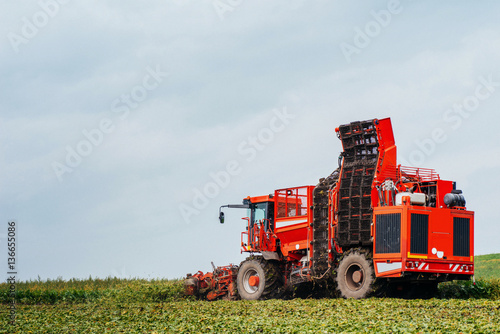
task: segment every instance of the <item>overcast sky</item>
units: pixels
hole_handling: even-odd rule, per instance
[[[207,0],[95,1],[42,0],[29,2],[1,1],[0,12],[0,264],[6,274],[6,245],[7,221],[15,219],[18,224],[18,269],[20,279],[106,277],[179,278],[190,272],[210,270],[210,260],[219,265],[240,262],[240,233],[244,228],[244,210],[226,210],[226,225],[218,224],[219,205],[240,203],[244,197],[268,194],[279,188],[315,184],[335,169],[341,145],[333,130],[342,123],[373,118],[392,117],[400,163],[437,169],[442,178],[454,180],[465,193],[468,208],[476,212],[475,254],[500,253],[500,221],[498,211],[500,176],[500,148],[498,132],[500,121],[500,4],[496,1],[401,1]]]

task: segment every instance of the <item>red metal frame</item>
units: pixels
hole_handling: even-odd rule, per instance
[[[274,232],[270,231],[266,232],[265,229],[265,224],[266,220],[270,225],[270,219],[265,219],[260,221],[256,223],[252,226],[250,224],[250,218],[246,217],[241,219],[247,220],[247,231],[241,233],[241,246],[242,244],[241,252],[258,252],[267,251],[274,252],[277,250],[276,243],[277,237]]]
[[[419,273],[432,274],[437,277],[441,275],[449,274],[470,276],[474,274],[474,212],[457,209],[434,208],[419,206],[412,206],[408,204],[400,206],[379,207],[374,209],[375,214],[373,223],[374,251],[373,255],[375,272],[377,277],[400,277],[406,273]],[[401,214],[401,248],[399,253],[382,254],[376,253],[375,246],[377,241],[376,232],[376,217],[380,214],[390,214],[393,213]],[[410,253],[411,231],[410,217],[412,213],[428,215],[429,219],[428,242],[428,248],[426,254],[414,254]],[[466,257],[453,256],[453,221],[454,217],[470,219],[469,242],[469,249],[470,255]]]
[[[312,237],[312,230],[310,227],[312,220],[312,210],[308,209],[312,206],[312,193],[315,186],[304,186],[275,190],[275,231],[276,237],[281,241],[281,251],[283,256],[295,259],[303,257],[295,255],[308,250],[312,252],[312,247],[311,243]]]

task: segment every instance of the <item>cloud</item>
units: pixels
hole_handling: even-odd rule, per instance
[[[244,1],[221,20],[211,1],[154,1],[145,4],[127,0],[119,3],[96,1],[81,3],[69,2],[16,54],[6,37],[0,41],[0,166],[4,176],[0,180],[1,220],[17,218],[22,225],[24,277],[82,277],[124,272],[132,276],[157,275],[176,278],[191,270],[210,269],[211,259],[221,265],[242,259],[238,253],[242,211],[228,212],[227,224],[221,226],[217,220],[218,207],[228,203],[239,203],[247,195],[264,195],[282,187],[314,184],[335,169],[341,146],[333,131],[338,125],[361,119],[392,117],[400,157],[408,156],[442,122],[443,112],[473,93],[480,76],[500,78],[496,64],[500,50],[495,7],[402,2],[404,10],[348,64],[338,45],[352,41],[356,29],[373,19],[371,12],[387,9],[387,3],[370,4],[292,1]],[[484,231],[490,229],[496,216],[489,206],[485,185],[499,183],[493,171],[497,166],[496,133],[488,128],[498,120],[499,95],[493,94],[465,121],[460,129],[447,133],[450,139],[428,157],[425,164],[462,184],[471,207],[477,210],[477,243],[481,252],[499,252]],[[178,205],[192,202],[194,191],[213,181],[211,173],[221,172],[235,159],[242,169],[187,225],[182,219]],[[51,166],[54,161],[65,163],[68,145],[74,149],[86,138],[83,132],[99,128],[102,119],[110,119],[114,127],[79,165],[60,182]],[[113,110],[113,102],[142,84],[148,69],[158,67],[170,75],[126,116]],[[250,160],[237,149],[269,126],[275,110],[285,108],[296,117]],[[41,7],[36,3],[26,6],[8,2],[0,4],[0,35],[21,31],[24,17],[31,19]]]

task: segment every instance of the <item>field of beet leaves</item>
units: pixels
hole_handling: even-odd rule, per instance
[[[477,280],[475,285],[470,282],[458,282],[441,284],[436,298],[425,300],[412,300],[381,298],[372,298],[364,300],[326,299],[300,299],[257,301],[223,301],[209,302],[195,300],[184,296],[182,282],[173,280],[152,280],[108,278],[104,279],[35,281],[18,283],[16,289],[16,324],[9,324],[10,301],[7,283],[0,284],[0,333],[196,333],[200,332],[227,333],[307,333],[382,332],[500,333],[500,279],[489,277]]]

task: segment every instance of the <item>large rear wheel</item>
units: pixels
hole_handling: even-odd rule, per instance
[[[277,265],[271,261],[267,261],[260,257],[253,257],[243,261],[239,268],[237,278],[237,289],[241,298],[245,300],[251,300],[277,298],[281,296],[284,291],[283,285]]]
[[[338,266],[336,279],[337,283],[337,287],[343,298],[350,298],[359,299],[366,298],[371,293],[374,280],[374,271],[371,262],[367,257],[365,253],[357,249],[355,250],[351,250],[344,254]]]

